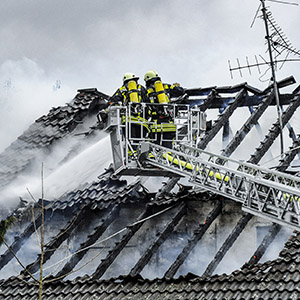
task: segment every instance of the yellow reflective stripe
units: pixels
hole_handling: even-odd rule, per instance
[[[148,88],[147,91],[147,95],[150,101],[150,103],[154,103],[155,101],[155,92],[153,88]]]
[[[139,117],[130,116],[132,117],[128,117],[128,122],[130,121],[136,123],[136,124],[144,126],[148,131],[150,131],[149,127],[148,122],[147,120],[143,118],[138,116]],[[124,125],[126,118],[125,120],[125,116],[122,116],[122,122]]]
[[[164,152],[163,157],[168,159],[170,162],[175,164],[179,166],[180,165],[185,168],[191,170],[193,170],[192,164],[186,162],[186,161],[175,159],[170,155],[170,153],[165,154]],[[212,171],[206,170],[206,172],[209,171],[208,176],[210,177],[214,177],[219,180],[221,180],[227,182],[229,181],[229,177],[222,174],[218,172],[214,172]],[[199,171],[199,169],[197,166],[196,170]],[[202,172],[204,172],[203,170]]]
[[[162,123],[160,124],[152,124],[151,127],[151,131],[154,132],[162,132],[160,131],[167,132],[172,132],[176,131],[176,125],[175,125],[171,123]]]
[[[143,118],[138,116],[139,117],[131,116],[129,117],[128,117],[127,121],[142,122],[148,123],[147,122],[147,120]],[[122,122],[125,122],[126,118],[125,120],[125,116],[122,116]]]
[[[132,152],[129,148],[128,150],[128,155],[131,156],[134,154],[135,155],[137,155],[137,151],[135,150]]]
[[[176,132],[176,129],[168,128],[163,128],[161,131],[161,128],[152,128],[151,131],[152,132],[156,133],[157,131],[157,133],[162,132]]]
[[[154,158],[154,155],[151,153],[149,153],[148,156],[150,158]]]

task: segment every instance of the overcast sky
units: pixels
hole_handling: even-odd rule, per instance
[[[228,60],[232,60],[232,66],[236,66],[236,57],[243,66],[248,55],[250,63],[254,63],[254,55],[262,55],[266,57],[264,41],[264,24],[259,18],[251,29],[250,26],[260,2],[259,0],[155,0],[149,1],[135,0],[0,0],[0,36],[2,43],[0,49],[0,97],[1,111],[0,115],[1,137],[0,149],[5,146],[17,136],[40,115],[47,112],[51,107],[63,104],[71,100],[79,88],[92,87],[109,94],[120,86],[123,74],[127,72],[134,72],[142,78],[147,70],[155,69],[165,82],[180,82],[183,87],[204,87],[216,85],[233,85],[246,81],[250,84],[264,89],[268,84],[269,75],[262,77],[266,82],[260,82],[258,72],[254,69],[251,77],[245,70],[242,79],[236,71],[232,81],[228,68]],[[275,18],[295,48],[300,49],[299,31],[300,25],[300,7],[267,2]],[[300,82],[299,62],[285,65],[277,75],[279,80],[292,74]],[[60,81],[60,89],[55,89],[56,81]],[[3,128],[9,128],[10,132],[9,137],[7,131]]]

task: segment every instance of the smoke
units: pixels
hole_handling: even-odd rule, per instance
[[[34,61],[28,58],[24,58],[15,61],[8,60],[0,65],[0,102],[1,106],[0,115],[0,126],[2,130],[0,132],[0,152],[13,141],[32,123],[43,114],[47,114],[50,108],[60,105],[63,105],[74,97],[75,89],[69,86],[65,85],[61,79],[48,74]]]
[[[97,177],[103,173],[105,168],[109,167],[109,166],[112,161],[109,136],[107,135],[103,138],[99,137],[99,141],[91,145],[75,157],[58,168],[47,177],[45,181],[45,192],[49,198],[53,198],[58,197],[68,191],[72,191],[82,184],[87,182],[91,182],[97,179]]]
[[[10,145],[9,144],[17,139],[35,120],[43,115],[48,113],[51,108],[59,106],[69,102],[74,98],[78,86],[68,85],[60,76],[48,73],[32,59],[27,58],[23,58],[17,61],[9,60],[0,65],[0,102],[1,106],[0,115],[0,125],[2,129],[0,132],[0,152]],[[37,154],[26,174],[22,175],[7,188],[1,191],[1,202],[7,207],[13,207],[20,196],[30,198],[26,190],[27,187],[35,193],[36,200],[40,197],[41,185],[41,180],[40,175],[42,162],[44,162],[44,173],[47,177],[71,151],[75,152],[74,147],[77,148],[81,138],[71,137],[59,143],[51,149],[51,153],[41,153]],[[80,180],[95,180],[96,176],[102,173],[104,167],[107,167],[110,161],[110,156],[109,141],[106,141],[99,153],[105,148],[105,155],[100,155],[96,153],[92,153],[90,157],[85,159],[91,161],[85,165],[91,166],[88,170],[84,168],[84,163],[75,161],[79,170],[74,169],[72,175],[61,172],[71,188],[76,188]],[[62,177],[54,179],[53,177],[49,186],[50,191],[48,196],[57,196],[63,193],[68,189],[63,190]],[[91,145],[87,140],[78,147],[82,150]],[[97,142],[103,138],[103,135],[95,139],[91,142]],[[96,124],[96,118],[88,121],[92,124]],[[51,186],[53,185],[58,189],[55,193]],[[102,157],[101,165],[97,164]],[[60,182],[57,186],[55,181]]]
[[[180,82],[184,87],[191,87],[217,85],[230,85],[246,80],[263,87],[267,84],[260,83],[258,71],[251,76],[248,71],[243,72],[243,78],[236,74],[234,81],[230,78],[227,61],[235,62],[238,57],[243,65],[247,55],[252,63],[255,55],[265,54],[264,23],[257,19],[252,29],[250,26],[260,1],[248,1],[230,0],[225,2],[215,1],[193,1],[173,0],[143,2],[136,0],[128,2],[117,0],[113,4],[109,1],[63,1],[54,0],[48,3],[36,3],[32,1],[21,3],[14,1],[3,0],[1,4],[1,25],[0,38],[6,42],[0,51],[0,56],[4,59],[20,60],[24,56],[37,62],[42,69],[52,74],[63,74],[62,83],[69,81],[80,86],[94,86],[107,93],[112,93],[121,83],[122,75],[126,72],[133,72],[142,77],[148,69],[156,69],[162,76],[163,80]],[[271,3],[274,16],[296,48],[297,36],[294,29],[300,26],[296,10],[290,6]],[[281,71],[283,76],[291,75],[291,70],[299,73],[295,64],[286,65]],[[289,15],[289,22],[285,21]]]
[[[214,1],[191,1],[187,3],[181,0],[167,1],[142,2],[135,0],[130,2],[118,1],[113,6],[110,1],[88,2],[83,4],[79,1],[52,1],[48,3],[38,4],[32,1],[25,3],[4,0],[1,4],[1,25],[0,36],[6,45],[0,51],[2,59],[0,67],[0,101],[1,105],[0,118],[1,132],[0,152],[6,147],[34,120],[54,106],[60,105],[71,100],[78,88],[95,87],[106,93],[111,94],[120,86],[122,77],[125,72],[133,72],[140,76],[141,84],[144,73],[149,69],[157,69],[164,82],[180,82],[183,87],[203,87],[215,85],[234,85],[244,81],[263,89],[269,82],[260,82],[258,72],[243,72],[243,78],[236,72],[233,81],[230,77],[227,61],[231,60],[233,65],[238,57],[242,65],[246,64],[244,58],[248,56],[251,64],[254,55],[265,54],[264,26],[262,20],[257,20],[252,28],[249,28],[259,4],[248,1],[242,4],[237,0],[232,0],[222,3]],[[273,3],[271,7],[274,16],[296,48],[297,37],[294,29],[300,24],[295,11],[290,6]],[[295,62],[284,66],[279,72],[279,80],[291,74],[297,76],[299,72]],[[285,22],[288,14],[289,22]]]
[[[245,71],[242,78],[236,73],[231,81],[227,60],[235,62],[238,57],[243,65],[247,55],[252,61],[254,55],[265,54],[263,23],[257,19],[253,28],[249,28],[260,1],[242,3],[238,0],[221,1],[189,1],[177,0],[145,2],[137,1],[117,1],[113,4],[110,0],[96,2],[64,1],[54,1],[38,4],[34,1],[20,2],[3,0],[1,4],[1,25],[0,36],[6,45],[0,49],[2,60],[0,64],[0,127],[0,152],[21,134],[34,120],[47,113],[51,107],[65,104],[73,98],[78,88],[95,87],[99,90],[110,94],[120,86],[123,73],[132,71],[139,75],[142,83],[143,74],[149,69],[157,69],[165,82],[180,82],[183,87],[198,87],[232,85],[246,81],[250,84],[262,89],[270,82],[261,82],[257,73],[253,72],[251,76]],[[58,197],[67,191],[77,188],[81,183],[94,180],[111,161],[110,145],[108,138],[99,136],[99,140],[93,144],[88,144],[85,150],[57,168],[58,164],[74,146],[73,141],[64,141],[48,157],[42,156],[37,158],[31,170],[7,189],[1,192],[1,204],[11,205],[10,199],[16,199],[25,193],[28,200],[27,187],[37,200],[40,196],[41,186],[40,170],[41,162],[44,162],[45,174],[45,198]],[[296,11],[287,6],[272,4],[273,14],[296,48],[300,47],[296,44],[298,36],[295,28],[299,28],[299,19]],[[254,128],[241,149],[235,156],[248,159],[253,150],[257,136]],[[280,71],[278,80],[291,75],[299,76],[298,64],[288,64]],[[234,133],[245,120],[244,116],[249,115],[244,111],[238,117],[235,113],[232,124]],[[221,148],[220,133],[209,147],[212,152]],[[152,192],[162,185],[158,178],[147,183]],[[265,129],[270,127],[269,116],[267,113],[260,121]],[[173,243],[169,243],[163,251],[167,255]],[[224,265],[225,272],[230,270]]]
[[[98,176],[102,174],[112,161],[110,146],[109,136],[103,133],[99,133],[92,140],[82,139],[77,139],[72,137],[61,142],[52,149],[51,153],[37,155],[32,163],[30,168],[23,174],[18,177],[8,186],[2,190],[0,194],[1,204],[9,208],[14,207],[20,196],[28,201],[32,201],[31,197],[37,200],[41,197],[43,188],[45,198],[51,200],[57,199],[67,192],[77,189],[84,184],[96,180]],[[42,169],[44,174],[41,175]]]

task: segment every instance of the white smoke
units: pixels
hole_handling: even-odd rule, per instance
[[[44,198],[51,200],[57,199],[66,193],[76,189],[85,184],[96,180],[98,176],[102,174],[105,168],[108,168],[112,160],[109,136],[103,133],[99,133],[91,141],[71,138],[60,142],[49,155],[37,155],[30,169],[16,179],[8,186],[2,190],[0,194],[1,199],[0,204],[10,208],[15,207],[20,197],[31,202],[33,197],[36,201],[42,196],[42,189],[44,192]],[[87,143],[81,146],[77,150],[78,143]]]
[[[64,164],[49,175],[45,181],[45,192],[49,198],[53,198],[58,197],[68,191],[72,191],[82,184],[96,180],[98,176],[102,174],[105,168],[109,167],[110,163],[112,162],[112,158],[110,146],[110,139],[108,135],[92,145],[72,159]]]
[[[1,106],[0,115],[0,152],[12,142],[31,124],[38,118],[49,111],[53,107],[63,105],[74,97],[76,93],[76,88],[67,85],[54,75],[50,75],[33,60],[28,58],[23,58],[19,60],[8,60],[0,65],[0,102]]]

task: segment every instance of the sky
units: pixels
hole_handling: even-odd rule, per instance
[[[245,65],[247,55],[250,63],[254,63],[254,55],[262,55],[267,58],[264,36],[264,25],[261,19],[257,19],[252,27],[250,27],[260,2],[259,0],[228,0],[224,1],[208,0],[154,0],[150,1],[138,0],[23,0],[0,0],[0,36],[2,43],[0,50],[0,127],[0,151],[5,148],[35,120],[54,106],[63,105],[76,95],[77,89],[92,87],[111,95],[122,83],[123,73],[132,72],[139,76],[142,84],[144,74],[150,69],[156,70],[165,82],[171,83],[176,82],[187,88],[233,85],[245,82],[262,89],[270,83],[268,74],[259,79],[258,71],[253,69],[251,77],[245,70],[242,78],[236,71],[231,79],[228,62],[234,67],[238,58],[241,65]],[[300,27],[300,6],[287,5],[271,2],[266,2],[276,20],[295,48],[300,48],[300,41],[296,28]],[[291,75],[300,81],[299,62],[286,64],[278,73],[277,78],[281,79]]]

